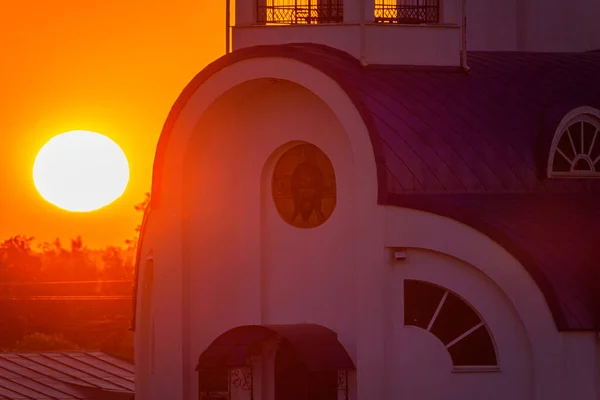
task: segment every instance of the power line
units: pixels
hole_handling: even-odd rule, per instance
[[[72,284],[89,284],[112,283],[125,283],[132,284],[134,280],[89,280],[87,281],[66,281],[44,282],[0,282],[0,286],[23,286],[44,285]]]
[[[110,300],[132,300],[132,295],[74,295],[60,296],[50,295],[48,296],[0,296],[0,301],[4,300],[15,301],[87,301]]]

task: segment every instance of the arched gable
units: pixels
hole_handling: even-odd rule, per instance
[[[482,314],[491,326],[491,332],[497,334],[502,320],[493,320],[502,312],[506,312],[504,317],[523,327],[533,358],[540,367],[534,371],[535,386],[541,389],[536,398],[547,398],[560,389],[560,376],[565,373],[562,367],[553,362],[563,356],[562,338],[557,329],[556,319],[538,283],[529,273],[520,260],[495,239],[482,233],[481,230],[454,217],[443,216],[411,207],[403,209],[385,208],[385,216],[388,223],[385,242],[388,247],[406,249],[407,259],[394,263],[398,270],[404,269],[403,278],[430,282],[450,289],[470,300],[477,310],[481,307]],[[489,286],[497,288],[496,296],[502,297],[505,302],[489,302],[485,295],[476,296],[478,290],[487,290]],[[416,253],[435,255],[426,259],[433,267],[412,264],[411,257]],[[463,273],[471,268],[479,273],[471,275]],[[431,262],[439,256],[440,263]],[[503,353],[497,354],[501,361]],[[450,268],[456,264],[459,268]]]
[[[540,129],[539,119],[545,101],[562,97],[572,102],[597,100],[598,77],[589,66],[600,63],[597,55],[559,55],[566,67],[555,70],[564,80],[533,79],[539,71],[552,63],[552,57],[530,58],[525,55],[507,55],[500,64],[492,55],[481,53],[473,55],[470,75],[442,69],[428,71],[378,67],[363,68],[357,60],[341,51],[318,45],[295,44],[278,46],[259,46],[238,50],[209,65],[184,89],[170,113],[158,143],[153,175],[151,208],[160,208],[167,191],[173,200],[169,211],[172,216],[181,215],[178,200],[182,197],[179,179],[181,173],[180,156],[202,111],[224,91],[245,80],[262,77],[273,77],[297,82],[314,92],[331,106],[352,139],[353,150],[360,167],[359,184],[376,194],[378,204],[416,208],[452,217],[458,212],[460,221],[473,220],[472,226],[496,239],[521,260],[544,294],[560,329],[596,329],[600,305],[593,293],[598,292],[593,267],[598,259],[585,240],[578,240],[584,252],[571,259],[565,254],[550,260],[540,244],[514,238],[514,232],[527,232],[518,219],[506,212],[494,223],[472,212],[471,203],[475,202],[487,217],[512,206],[522,211],[531,206],[533,212],[537,209],[527,196],[508,195],[516,192],[541,194],[565,192],[582,201],[585,209],[566,206],[572,200],[556,201],[539,216],[539,221],[551,224],[540,235],[551,232],[555,214],[562,221],[576,220],[568,214],[571,210],[592,215],[598,212],[598,180],[569,180],[565,182],[543,181],[540,177],[536,139]],[[524,86],[506,86],[497,77],[513,73],[513,63],[527,65],[519,69]],[[575,227],[561,230],[561,238],[575,244],[582,233]],[[433,192],[449,194],[434,200],[412,196],[417,193],[427,196]],[[599,234],[597,224],[587,230],[591,238]],[[508,225],[498,231],[498,221]],[[537,231],[541,225],[528,224]],[[462,207],[451,207],[458,201]],[[471,196],[475,192],[488,194]],[[579,192],[587,192],[583,199]]]
[[[377,182],[385,181],[386,177],[385,163],[381,151],[368,151],[369,148],[378,149],[381,145],[369,110],[360,100],[359,93],[354,93],[348,77],[338,74],[331,68],[341,60],[355,67],[359,65],[358,61],[347,54],[340,51],[331,49],[333,57],[329,59],[322,59],[310,53],[300,52],[293,46],[256,46],[235,51],[213,62],[200,72],[184,89],[171,109],[158,141],[153,170],[152,189],[152,207],[155,209],[161,206],[163,190],[162,185],[169,143],[172,142],[175,126],[180,118],[183,111],[189,104],[193,96],[213,77],[228,67],[245,61],[258,59],[273,58],[295,61],[330,79],[330,83],[324,87],[331,88],[331,83],[337,84],[339,92],[347,96],[348,105],[339,105],[331,102],[331,96],[319,96],[333,107],[343,124],[347,126],[351,124],[349,114],[339,113],[351,103],[354,107],[354,111],[360,118],[360,124],[367,127],[366,131],[370,140],[370,145],[361,149],[368,152],[370,157],[375,157]],[[301,84],[319,95],[325,94],[327,90],[320,90],[314,79],[310,76],[305,79],[300,79],[288,70],[279,69],[276,73],[267,73],[257,68],[246,69],[250,75],[242,80],[279,77]],[[232,81],[225,83],[224,87],[230,88],[236,85]],[[385,192],[378,192],[378,199],[385,197]]]
[[[598,225],[596,221],[600,220],[600,203],[594,199],[583,196],[555,195],[542,197],[530,194],[509,194],[493,198],[485,194],[473,195],[440,195],[406,196],[398,199],[399,203],[405,207],[451,218],[473,228],[489,237],[501,246],[520,262],[542,292],[558,330],[599,330],[599,312],[600,298],[598,294],[599,273],[596,267],[600,254],[600,249],[592,245],[593,237],[597,237]]]

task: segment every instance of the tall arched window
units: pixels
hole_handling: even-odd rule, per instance
[[[494,367],[498,364],[495,346],[491,334],[479,314],[467,303],[457,295],[444,288],[430,283],[414,280],[404,280],[404,325],[422,328],[435,336],[444,344],[452,359],[454,367]]]
[[[573,116],[577,110],[569,114],[567,118],[559,126],[552,143],[548,163],[548,177],[600,178],[600,113],[596,110],[587,108],[583,112]]]

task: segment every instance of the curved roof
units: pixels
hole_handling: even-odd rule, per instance
[[[559,194],[518,194],[475,194],[453,195],[426,194],[396,197],[396,205],[431,212],[458,220],[486,234],[502,246],[523,264],[542,291],[553,314],[558,330],[600,330],[600,249],[598,245],[600,234],[600,196],[578,196]]]
[[[600,180],[553,180],[543,179],[550,144],[557,126],[564,115],[573,108],[584,106],[600,107],[600,53],[572,53],[475,52],[469,54],[470,72],[445,67],[361,66],[359,61],[346,53],[323,45],[307,44],[289,45],[259,46],[237,50],[213,62],[194,78],[181,94],[171,111],[159,140],[154,169],[154,186],[156,191],[163,161],[163,151],[174,123],[187,101],[208,78],[227,66],[245,59],[265,57],[282,57],[294,59],[312,66],[334,79],[347,93],[360,112],[369,130],[379,171],[379,202],[386,205],[388,194],[440,192],[454,193],[459,192],[600,192]],[[158,193],[153,193],[154,200],[158,201]]]
[[[220,335],[203,351],[199,358],[197,369],[216,367],[240,367],[248,365],[248,360],[256,346],[260,345],[263,341],[278,337],[289,342],[299,358],[310,371],[318,371],[354,370],[355,366],[344,348],[338,340],[335,332],[322,326],[314,324],[293,324],[289,325],[251,325],[236,327]]]
[[[600,236],[600,224],[592,224],[590,218],[600,213],[600,179],[546,179],[545,172],[550,144],[558,124],[568,111],[581,106],[600,107],[600,54],[596,52],[578,53],[474,52],[468,55],[470,71],[453,68],[386,66],[362,67],[356,59],[341,51],[315,44],[291,44],[244,48],[224,56],[207,67],[185,88],[171,111],[159,140],[154,167],[152,207],[160,206],[160,177],[166,144],[176,119],[188,100],[208,78],[227,66],[242,60],[263,57],[286,57],[308,64],[335,80],[354,103],[368,128],[377,166],[379,204],[417,208],[454,218],[480,230],[505,247],[523,263],[544,293],[559,329],[600,329],[600,295],[600,283],[596,271],[600,255],[590,244]],[[562,237],[561,250],[549,258],[545,250],[548,243],[556,243]],[[575,221],[590,221],[583,232]],[[538,201],[547,201],[544,209],[537,206]],[[471,208],[472,202],[478,202],[478,212]],[[527,217],[527,224],[520,220],[519,214]]]

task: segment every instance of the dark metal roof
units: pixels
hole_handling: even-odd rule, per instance
[[[335,332],[322,326],[314,324],[292,324],[290,325],[252,325],[236,327],[222,334],[209,345],[200,356],[197,369],[216,367],[240,367],[245,366],[255,347],[259,345],[266,340],[278,337],[289,342],[292,346],[300,360],[304,363],[309,370],[314,371],[354,370],[355,366],[344,348],[338,340]]]
[[[509,218],[509,214],[501,214],[500,209],[517,209],[522,211],[536,206],[516,194],[545,195],[569,194],[585,203],[578,209],[560,201],[545,210],[548,214],[531,211],[530,224],[540,236],[524,237],[508,248],[525,266],[542,289],[550,306],[559,329],[599,329],[600,304],[579,291],[586,289],[561,275],[573,273],[600,292],[600,280],[590,281],[600,260],[588,245],[600,235],[600,224],[591,225],[584,236],[570,215],[597,216],[600,191],[600,179],[546,179],[545,170],[551,141],[558,124],[568,111],[581,106],[600,107],[600,54],[596,52],[574,53],[474,52],[468,55],[470,71],[453,68],[390,66],[362,67],[356,59],[341,51],[313,43],[271,46],[259,46],[237,50],[212,63],[196,76],[184,90],[171,110],[159,140],[154,166],[151,208],[160,207],[160,177],[165,148],[177,117],[189,99],[208,78],[227,66],[246,59],[265,57],[284,57],[308,64],[334,79],[347,94],[359,111],[369,131],[377,167],[379,204],[421,208],[419,202],[425,195],[436,196],[428,211],[450,216],[455,214],[444,203],[453,204],[459,199],[465,204],[480,198],[482,209],[488,204],[505,204],[497,210],[492,205],[488,212],[500,219]],[[491,224],[475,223],[476,215],[467,212],[462,219],[497,241],[505,237],[519,236],[521,222],[514,218],[496,229],[488,229]],[[540,250],[540,242],[554,242],[558,236],[581,247],[563,247],[563,255],[550,263]],[[560,219],[561,233],[557,236],[557,229],[540,230],[541,226],[556,227],[555,219]],[[583,256],[575,251],[588,251]]]
[[[486,234],[506,249],[525,266],[543,293],[553,313],[558,330],[597,330],[600,326],[600,246],[598,246],[600,234],[600,195],[546,194],[529,194],[453,194],[449,195],[431,194],[399,196],[395,199],[397,205],[426,211],[458,220]]]
[[[388,204],[387,194],[445,192],[573,192],[590,191],[600,193],[600,180],[543,179],[549,145],[559,121],[571,109],[584,105],[600,107],[600,54],[592,52],[576,53],[476,52],[469,54],[469,73],[453,68],[386,66],[361,67],[358,61],[346,53],[325,46],[312,44],[245,47],[223,57],[208,66],[185,88],[172,109],[159,140],[155,162],[152,200],[156,208],[160,200],[158,187],[164,148],[179,113],[187,101],[204,81],[224,67],[245,59],[265,57],[282,57],[294,59],[315,67],[338,82],[358,108],[369,130],[379,171],[379,203]]]
[[[33,399],[37,400],[46,399],[89,399],[93,396],[97,396],[100,391],[105,393],[106,398],[120,398],[125,395],[132,396],[135,390],[133,365],[118,358],[99,352],[70,352],[52,353],[41,352],[39,353],[0,353],[0,399]]]

